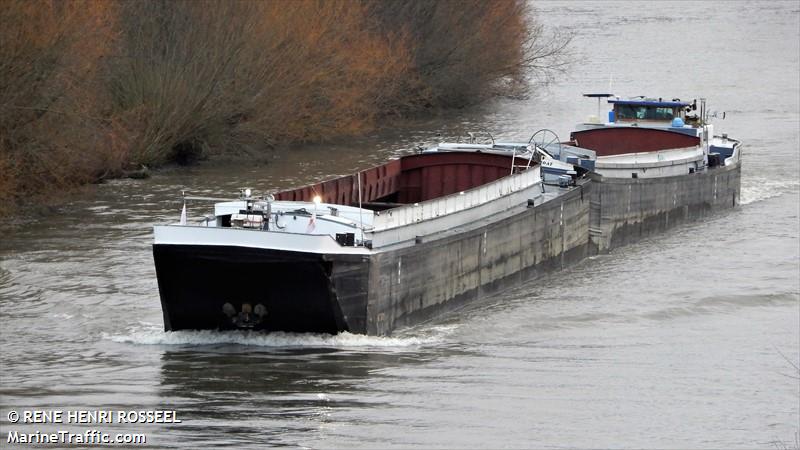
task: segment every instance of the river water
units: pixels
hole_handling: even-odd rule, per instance
[[[407,130],[380,133],[348,144],[299,148],[264,165],[208,165],[159,173],[150,179],[113,181],[61,206],[56,214],[4,227],[0,239],[0,428],[4,445],[9,431],[92,430],[145,433],[149,445],[160,447],[259,447],[586,448],[795,448],[800,400],[800,241],[798,237],[800,120],[800,6],[797,2],[537,3],[543,23],[576,33],[574,48],[579,61],[568,74],[527,100],[500,100],[473,111],[440,116]],[[719,111],[716,128],[744,141],[742,206],[601,256],[444,317],[388,337],[192,332],[164,333],[151,252],[152,224],[178,220],[180,191],[230,196],[243,186],[258,188],[283,187],[355,171],[462,128],[487,127],[499,138],[526,139],[539,128],[551,128],[564,139],[573,125],[596,110],[580,93],[610,90],[617,94],[709,99],[710,109]],[[51,410],[175,410],[183,423],[168,425],[26,425],[9,423],[8,411]],[[198,217],[206,211],[190,209]]]

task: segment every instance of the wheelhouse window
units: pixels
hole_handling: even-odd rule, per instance
[[[615,115],[618,120],[648,120],[667,121],[672,120],[675,116],[675,110],[671,107],[659,107],[639,105],[631,105],[619,104],[615,106]]]
[[[670,107],[658,107],[654,108],[655,112],[654,117],[655,120],[672,120],[674,117],[674,109]]]

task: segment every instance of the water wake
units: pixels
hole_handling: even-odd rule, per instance
[[[770,198],[776,197],[785,193],[796,192],[800,186],[800,181],[793,179],[760,179],[756,181],[743,182],[741,189],[741,199],[740,203],[744,205],[759,201],[766,200]]]
[[[390,337],[369,336],[344,332],[336,335],[303,333],[275,332],[268,333],[248,331],[219,331],[205,330],[165,332],[160,327],[149,326],[129,329],[128,333],[119,335],[103,334],[103,339],[119,343],[143,345],[202,345],[233,344],[264,347],[322,347],[345,348],[404,348],[435,344],[442,341],[444,335],[449,329],[444,327],[431,329],[426,335]]]

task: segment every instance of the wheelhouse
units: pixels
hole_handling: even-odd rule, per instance
[[[684,122],[695,119],[691,116],[686,115],[696,109],[696,102],[692,103],[681,101],[677,98],[670,101],[664,101],[661,99],[654,99],[642,98],[640,99],[609,99],[608,101],[613,107],[613,117],[615,121],[624,122],[639,122],[644,121],[667,122],[671,122],[677,118]]]

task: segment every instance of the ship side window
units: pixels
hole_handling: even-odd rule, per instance
[[[674,117],[674,112],[673,108],[669,107],[657,107],[653,108],[648,108],[648,115],[647,119],[654,120],[672,120]]]
[[[645,108],[643,107],[632,105],[617,105],[615,114],[618,119],[626,120],[624,119],[630,120],[645,119]]]

